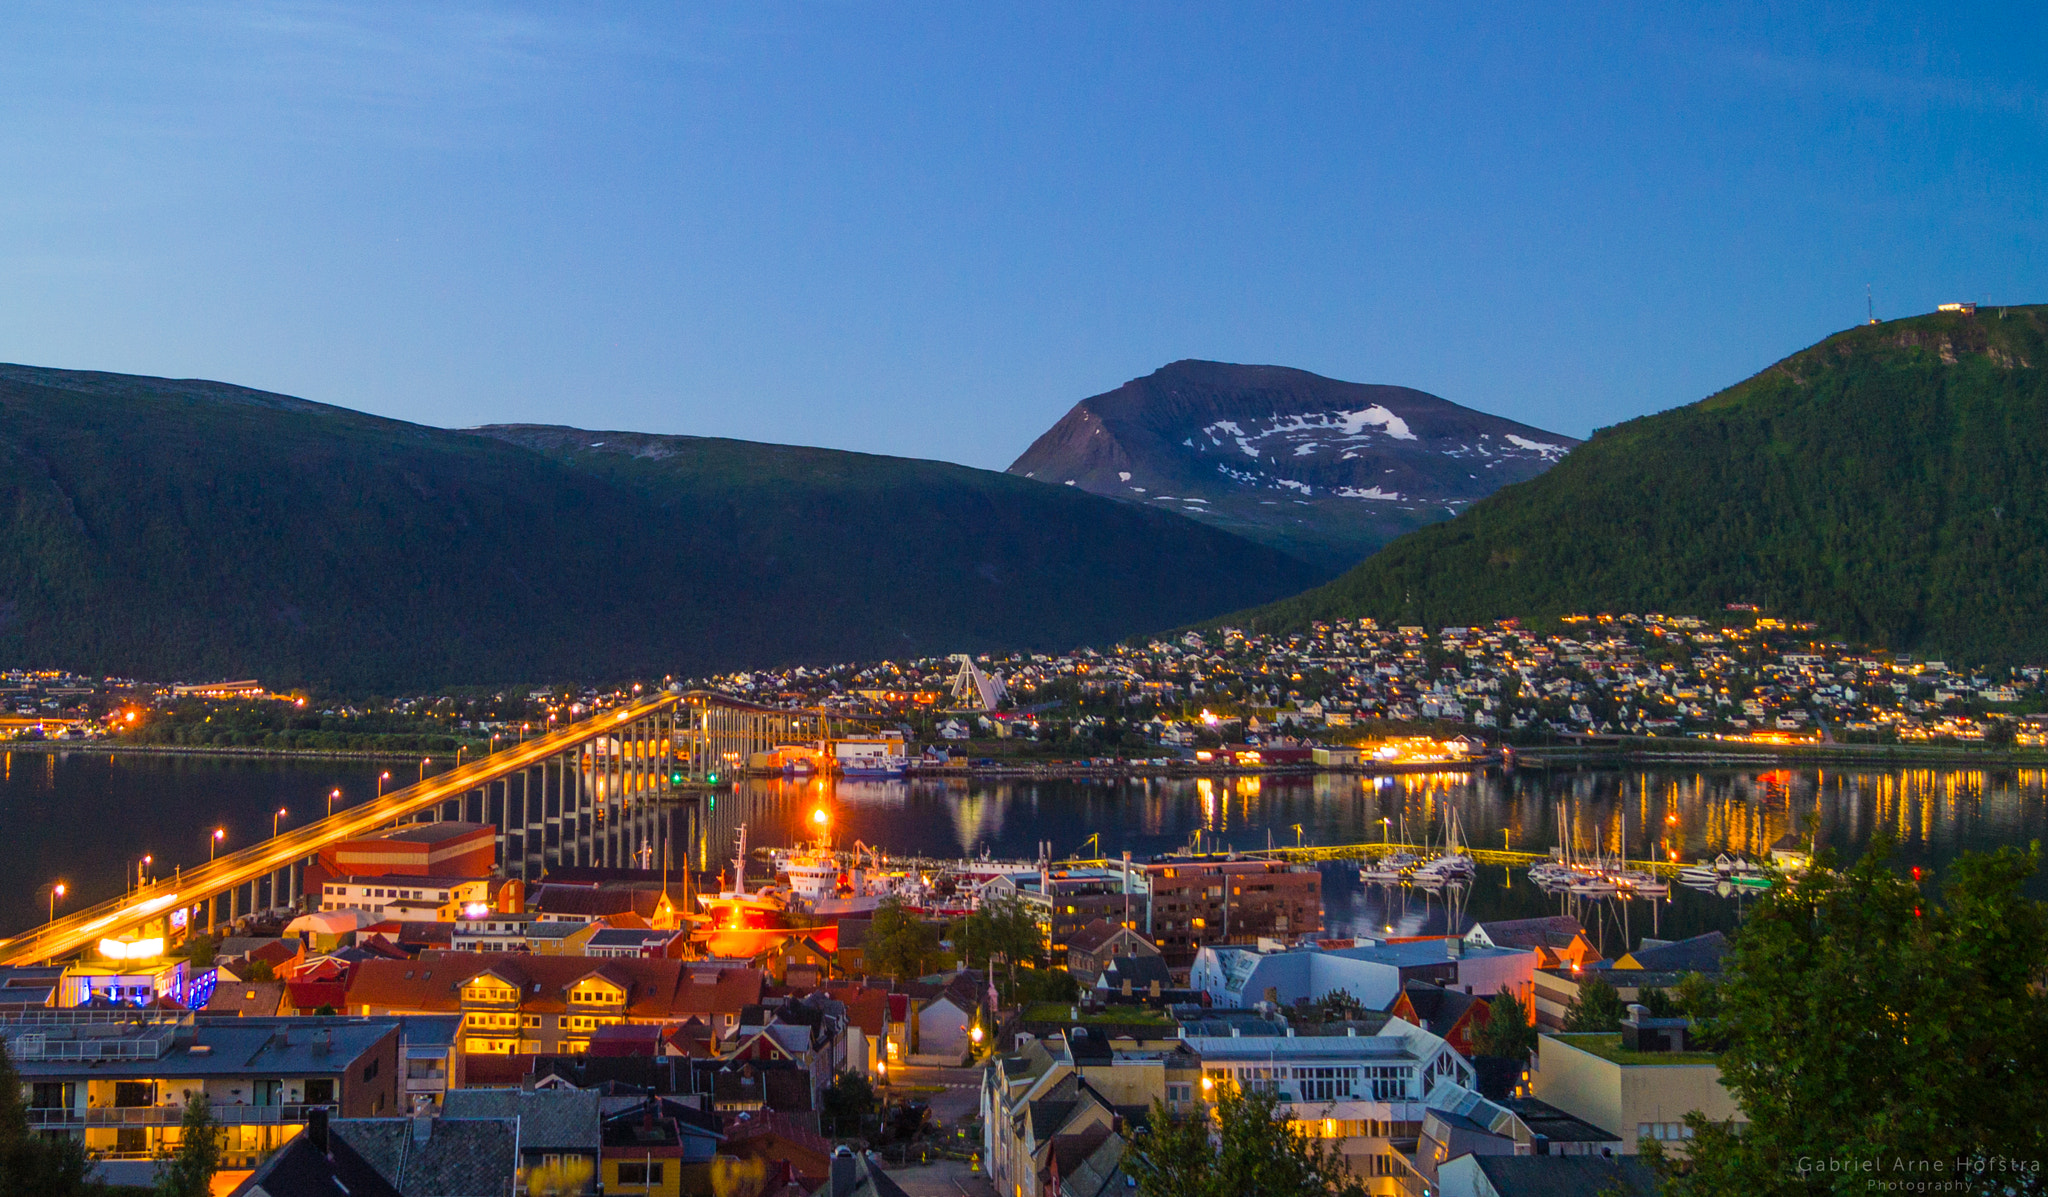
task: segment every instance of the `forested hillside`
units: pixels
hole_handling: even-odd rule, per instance
[[[319,683],[373,689],[694,673],[736,666],[1016,647],[1059,648],[1151,631],[1299,590],[1316,576],[1296,559],[1180,517],[991,472],[932,462],[728,441],[550,429],[439,430],[223,384],[0,366],[0,662],[160,679],[253,676],[276,685]]]
[[[1708,612],[1737,601],[1818,620],[1831,634],[1970,660],[2043,659],[2048,650],[2048,308],[2016,307],[1923,316],[1845,331],[1701,402],[1603,430],[1545,474],[1496,493],[1453,521],[1409,534],[1326,586],[1238,618],[1276,629],[1340,615],[1440,625],[1588,611]]]

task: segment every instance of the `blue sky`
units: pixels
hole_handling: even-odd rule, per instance
[[[1075,401],[1184,356],[1291,365],[1351,380],[1399,383],[1569,434],[1699,398],[1863,316],[1866,283],[1884,317],[1948,301],[2048,302],[2048,11],[2040,5],[1727,5],[1645,14],[1638,5],[782,4],[712,5],[10,4],[0,20],[0,360],[228,380],[436,425],[531,421],[809,443],[1002,467]]]

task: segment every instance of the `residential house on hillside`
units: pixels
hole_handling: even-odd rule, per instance
[[[1066,1034],[1021,1040],[1015,1054],[993,1060],[984,1072],[982,1095],[983,1156],[990,1178],[1002,1193],[1038,1197],[1054,1192],[1100,1192],[1110,1185],[1131,1130],[1148,1118],[1152,1103],[1162,1102],[1176,1112],[1192,1109],[1200,1075],[1198,1058],[1182,1045],[1146,1051],[1120,1049],[1079,1026]]]
[[[1534,968],[1567,968],[1590,965],[1602,957],[1576,917],[1564,915],[1474,923],[1464,936],[1467,946],[1527,949],[1535,954]]]
[[[1083,988],[1091,987],[1102,972],[1115,957],[1160,956],[1159,949],[1138,930],[1100,918],[1092,920],[1069,937],[1066,968]]]

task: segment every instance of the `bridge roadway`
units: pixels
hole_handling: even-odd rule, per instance
[[[477,789],[676,708],[684,696],[666,693],[620,708],[616,708],[347,809],[182,872],[173,879],[155,881],[122,897],[63,917],[0,942],[0,965],[22,965],[63,958],[122,932],[167,918],[170,913],[290,868],[330,844],[364,836],[416,814],[434,810]]]

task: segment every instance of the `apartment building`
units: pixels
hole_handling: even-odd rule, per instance
[[[199,1021],[190,1011],[123,1009],[55,1009],[15,1012],[0,1018],[0,1036],[20,1077],[32,1129],[42,1134],[70,1134],[105,1161],[148,1160],[176,1147],[185,1102],[203,1096],[224,1131],[224,1167],[247,1169],[293,1136],[315,1110],[354,1117],[390,1115],[399,1109],[401,1023],[395,1018],[307,1017]]]
[[[1149,896],[1145,932],[1171,967],[1189,967],[1201,946],[1213,944],[1250,944],[1266,937],[1287,940],[1321,931],[1321,873],[1316,867],[1279,861],[1234,859],[1226,857],[1189,857],[1155,861],[1142,867]]]
[[[585,1050],[598,1027],[625,1023],[675,1025],[696,1018],[720,1038],[732,1035],[746,1006],[760,1003],[766,975],[759,969],[651,958],[611,959],[507,953],[424,953],[416,960],[365,960],[351,973],[348,1007],[359,1014],[462,1014],[462,1050],[472,1054],[569,1054]]]

